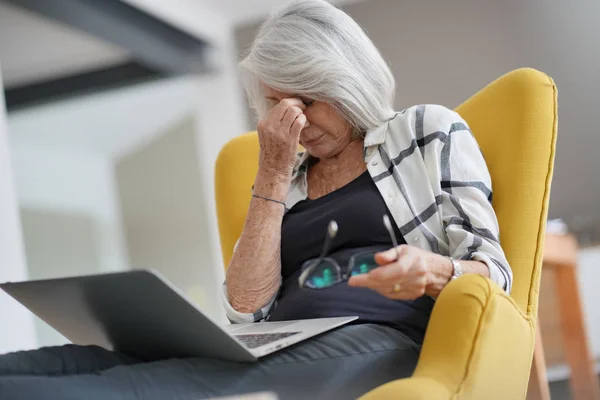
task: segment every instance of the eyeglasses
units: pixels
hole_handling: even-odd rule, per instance
[[[323,289],[328,288],[343,282],[353,276],[367,273],[379,266],[375,260],[375,253],[370,251],[354,254],[350,259],[347,266],[343,269],[334,259],[326,257],[338,231],[338,226],[335,220],[329,222],[324,244],[320,256],[317,258],[306,261],[302,266],[302,271],[298,281],[301,288],[316,289]],[[383,223],[389,234],[394,247],[397,249],[398,245],[389,216],[383,215]]]

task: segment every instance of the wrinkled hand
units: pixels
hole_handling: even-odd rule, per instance
[[[259,164],[259,169],[269,173],[285,177],[290,177],[295,164],[301,130],[305,127],[307,120],[303,112],[306,108],[305,104],[299,98],[287,98],[282,100],[274,107],[270,111],[263,119],[259,121],[257,127],[260,147]]]
[[[367,287],[390,299],[399,300],[413,300],[426,294],[432,264],[439,255],[408,245],[401,245],[386,251],[375,254],[375,260],[380,266],[365,274],[353,276],[349,279],[348,284],[355,287]],[[398,284],[400,289],[398,292],[394,292],[393,287]]]

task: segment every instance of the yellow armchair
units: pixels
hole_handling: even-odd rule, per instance
[[[557,125],[556,87],[550,77],[533,69],[518,69],[501,77],[480,91],[456,109],[467,121],[478,141],[490,170],[494,192],[493,205],[499,220],[501,242],[514,273],[514,284],[510,297],[488,279],[474,275],[466,275],[450,283],[442,292],[434,307],[417,367],[412,377],[387,383],[363,396],[363,400],[400,399],[497,399],[508,400],[525,399],[534,346],[543,243],[554,160]],[[223,255],[226,266],[231,258],[234,244],[242,231],[257,168],[258,142],[255,132],[234,139],[225,146],[218,157],[216,168],[216,189],[217,211]]]

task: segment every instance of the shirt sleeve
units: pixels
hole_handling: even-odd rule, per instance
[[[222,286],[221,295],[221,299],[224,306],[226,315],[229,321],[234,324],[239,323],[251,323],[261,321],[265,319],[274,303],[277,297],[277,293],[273,297],[266,305],[253,313],[242,313],[235,310],[231,305],[229,301],[227,291],[226,282],[224,282]]]
[[[444,108],[443,117],[438,117],[438,121],[443,123],[443,131],[447,135],[441,145],[439,158],[441,194],[441,217],[449,243],[450,255],[456,259],[481,261],[488,266],[491,279],[509,293],[512,287],[513,274],[499,241],[499,227],[496,215],[492,205],[492,187],[490,175],[482,153],[466,122],[458,113]]]

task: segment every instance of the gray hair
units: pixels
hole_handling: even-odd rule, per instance
[[[269,107],[264,95],[261,83],[279,91],[329,103],[336,108],[356,132],[365,132],[380,125],[394,115],[393,107],[395,88],[395,82],[390,69],[373,43],[355,21],[344,12],[323,0],[296,0],[273,12],[261,27],[245,58],[239,64],[240,79],[246,90],[250,104],[260,118],[266,114]]]

